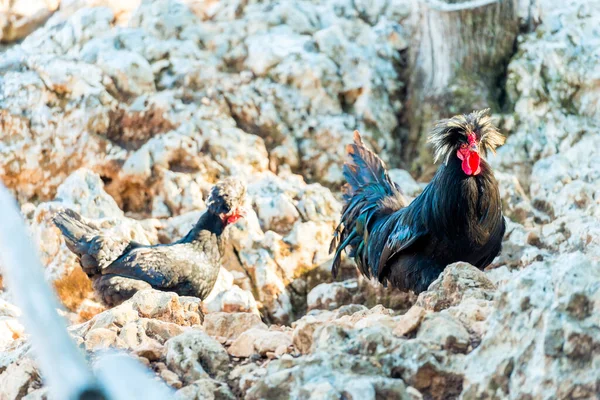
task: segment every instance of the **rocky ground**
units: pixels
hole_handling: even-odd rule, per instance
[[[600,394],[600,114],[600,2],[582,0],[521,2],[524,29],[506,75],[506,112],[495,116],[509,140],[491,160],[501,187],[505,214],[509,219],[503,252],[484,273],[465,263],[453,264],[419,297],[387,289],[359,277],[347,261],[340,280],[332,283],[328,246],[341,209],[339,193],[345,144],[356,128],[391,167],[399,167],[398,152],[407,50],[411,44],[411,0],[280,1],[151,1],[73,0],[64,2],[36,1],[36,14],[19,9],[20,0],[3,11],[3,42],[25,39],[0,53],[0,178],[18,198],[52,285],[62,299],[72,335],[90,357],[107,346],[123,349],[138,358],[177,391],[180,399],[389,399],[502,399],[591,399]],[[170,242],[185,233],[203,211],[206,194],[215,181],[232,174],[247,181],[251,213],[231,230],[231,245],[217,285],[206,302],[157,291],[140,292],[129,301],[108,311],[94,299],[90,284],[50,220],[57,210],[70,207],[107,229],[144,243]],[[43,399],[47,396],[9,291],[0,295],[0,386],[3,399]],[[409,197],[418,195],[423,186],[402,169],[390,173]],[[17,28],[47,21],[36,31]]]

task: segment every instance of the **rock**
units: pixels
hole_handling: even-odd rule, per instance
[[[63,179],[79,168],[98,174],[114,204],[98,207],[94,213],[113,211],[138,218],[170,218],[202,209],[205,193],[218,178],[237,174],[260,186],[252,200],[264,229],[283,234],[281,239],[244,248],[253,252],[269,245],[270,257],[241,255],[252,288],[270,320],[284,322],[295,318],[292,303],[305,301],[285,288],[295,279],[329,260],[326,246],[341,207],[330,191],[318,184],[308,185],[288,170],[306,169],[324,183],[336,181],[343,149],[334,157],[323,157],[323,149],[330,149],[330,132],[347,136],[356,127],[369,123],[364,135],[376,148],[388,150],[385,141],[396,122],[398,82],[396,50],[407,47],[398,41],[408,35],[395,23],[378,19],[377,27],[340,17],[333,6],[271,7],[259,4],[241,8],[242,15],[229,14],[220,7],[208,10],[209,5],[185,6],[167,0],[141,4],[135,11],[131,5],[107,1],[90,10],[81,2],[71,2],[40,31],[31,35],[5,57],[10,68],[4,79],[33,84],[14,87],[3,84],[7,124],[17,150],[0,153],[0,166],[13,166],[0,174],[20,199],[51,200]],[[218,309],[255,310],[249,294],[235,289]],[[273,37],[271,62],[245,46]],[[265,13],[288,21],[294,28],[271,29],[263,20]],[[50,102],[44,114],[30,114],[29,99],[48,98]],[[287,147],[291,165],[279,164],[266,150]],[[304,21],[301,29],[290,15],[328,15],[321,23]],[[73,259],[58,260],[66,254],[53,248],[53,264],[68,265],[65,274],[74,269]],[[246,72],[225,67],[232,64],[249,67],[264,77],[252,81]],[[43,161],[34,166],[17,156],[22,150]],[[258,267],[248,264],[271,257],[285,271],[281,274],[269,261]],[[347,58],[331,47],[335,41],[356,55]],[[264,27],[241,35],[243,29],[228,29],[234,25]],[[354,74],[357,60],[364,71],[372,71],[372,76]],[[374,50],[366,37],[381,39]],[[277,143],[269,143],[278,133],[287,139]],[[319,39],[321,50],[312,44],[312,35]],[[63,268],[52,269],[56,276],[63,276]],[[289,50],[288,43],[306,43]],[[53,126],[63,126],[56,138]],[[27,99],[26,104],[12,101],[16,98]],[[121,27],[126,18],[131,18],[127,28]],[[277,176],[268,172],[269,164],[277,172]],[[89,218],[110,216],[90,213]],[[57,145],[49,149],[50,136]],[[173,239],[171,232],[160,239]],[[257,119],[250,111],[256,105]],[[297,68],[299,62],[311,68]],[[337,29],[338,22],[349,28]],[[93,182],[94,191],[102,186]]]
[[[239,312],[244,313],[253,313],[257,315],[259,314],[256,302],[253,295],[248,291],[241,289],[238,285],[233,285],[232,287],[218,294],[213,300],[213,301],[206,305],[207,312],[214,312],[223,311],[229,313],[235,313]]]
[[[305,185],[301,176],[289,174],[281,176],[265,173],[262,180],[250,185],[248,191],[254,205],[259,204],[258,220],[263,228],[279,229],[274,221],[265,216],[269,215],[278,216],[283,215],[272,199],[284,196],[298,212],[288,222],[288,229],[281,230],[282,234],[272,231],[257,234],[243,239],[236,234],[234,241],[241,267],[249,277],[253,288],[253,292],[258,294],[257,300],[261,302],[268,320],[283,323],[293,318],[292,306],[292,294],[285,286],[330,260],[326,246],[329,242],[335,225],[340,205],[333,197],[330,191],[319,185]]]
[[[372,310],[357,311],[352,314],[339,315],[337,321],[332,312],[323,312],[322,324],[312,331],[313,339],[309,355],[290,359],[284,358],[269,365],[266,377],[258,379],[246,395],[255,398],[279,395],[276,393],[295,393],[310,382],[318,387],[327,387],[326,393],[351,393],[356,397],[359,393],[366,398],[376,398],[374,393],[380,393],[381,387],[371,379],[375,375],[380,383],[387,382],[388,376],[402,376],[403,380],[434,398],[443,398],[449,395],[457,396],[462,386],[462,375],[458,372],[462,366],[462,355],[452,355],[425,345],[423,341],[398,339],[391,335],[391,328],[371,323],[362,328],[354,328],[351,320],[358,322],[367,317],[385,317],[380,306]],[[307,334],[306,328],[317,321],[319,317],[307,316],[296,327],[293,343],[304,343],[299,333],[303,331]],[[392,391],[388,396],[404,398],[409,396],[403,392]],[[324,384],[327,381],[335,390]],[[338,382],[344,382],[345,386],[341,386]],[[354,380],[352,385],[347,379]]]
[[[548,221],[549,218],[534,208],[528,195],[516,176],[509,174],[496,171],[495,176],[499,185],[504,215],[513,221],[522,224],[532,225],[534,218],[537,222]]]
[[[356,329],[360,329],[377,326],[383,326],[392,329],[397,325],[397,321],[389,315],[381,314],[371,314],[364,317],[355,322],[354,327]]]
[[[167,369],[163,369],[160,373],[160,377],[164,380],[166,384],[176,389],[178,389],[182,387],[182,383],[179,379],[176,373],[173,372]]]
[[[175,394],[175,399],[188,400],[232,400],[236,399],[235,395],[231,391],[231,390],[226,383],[221,382],[208,378],[204,378],[198,380],[182,389],[178,390]]]
[[[358,290],[353,298],[352,302],[366,305],[368,307],[373,307],[377,305],[382,305],[383,307],[404,312],[408,310],[417,301],[417,296],[410,292],[404,292],[389,286],[385,287],[375,280],[365,278],[362,275],[358,277]]]
[[[257,364],[251,363],[247,364],[242,364],[235,367],[230,373],[229,378],[233,385],[237,388],[243,393],[247,392],[249,388],[253,386],[258,380],[266,376],[266,369],[259,368]]]
[[[223,338],[226,340],[235,340],[243,333],[253,328],[258,328],[267,329],[267,326],[263,323],[258,315],[250,313],[242,312],[226,313],[228,312],[217,312],[215,313],[210,313],[205,316],[203,326],[207,334],[213,337],[218,337]]]
[[[173,293],[161,292],[153,290],[139,291],[129,300],[118,306],[98,314],[85,323],[71,327],[70,331],[75,338],[79,338],[85,345],[88,350],[93,351],[110,347],[114,347],[142,352],[146,351],[150,348],[161,348],[168,339],[184,332],[185,327],[200,325],[203,316],[200,311],[198,298],[180,297]]]
[[[470,340],[473,347],[476,347],[487,331],[488,327],[488,318],[494,308],[494,302],[492,301],[472,298],[468,298],[456,306],[451,307],[446,310],[448,314],[461,323],[468,331],[470,335]]]
[[[347,398],[373,399],[378,398],[407,398],[406,387],[401,380],[386,378],[377,376],[376,368],[365,363],[356,362],[352,359],[338,355],[327,357],[322,356],[317,357],[280,360],[273,362],[269,365],[267,375],[256,383],[246,394],[247,399],[277,398],[289,396],[314,399],[321,398],[339,398],[343,396]]]
[[[23,396],[23,400],[45,400],[47,399],[49,395],[48,393],[48,389],[44,387],[42,387],[42,388],[31,391],[24,397]]]
[[[430,315],[424,319],[417,333],[417,339],[431,342],[439,345],[443,348],[451,351],[463,353],[467,351],[470,343],[469,334],[462,324],[454,319],[447,312],[442,312]]]
[[[589,334],[600,328],[598,314],[592,312],[593,304],[598,304],[600,291],[595,283],[600,277],[600,263],[582,254],[569,254],[558,257],[555,262],[538,262],[517,274],[500,292],[497,307],[490,316],[490,326],[479,347],[467,357],[463,398],[500,397],[515,398],[527,394],[537,399],[557,395],[563,397],[575,396],[593,398],[597,392],[597,380],[589,371],[589,367],[599,362],[600,354],[597,350],[597,336]],[[545,369],[537,373],[540,359],[544,360]]]
[[[518,179],[528,187],[529,177],[539,176],[530,172],[536,161],[567,149],[579,141],[586,132],[597,130],[597,109],[593,106],[598,100],[594,86],[597,81],[597,70],[589,63],[587,54],[594,54],[598,47],[599,35],[594,29],[598,11],[581,0],[566,4],[552,4],[548,2],[535,8],[543,15],[537,29],[523,38],[519,50],[508,66],[507,93],[514,105],[516,125],[506,145],[501,148],[494,163],[516,172]],[[574,99],[571,110],[567,110],[560,105],[567,98]],[[584,82],[580,86],[574,82]],[[556,45],[560,42],[560,50]],[[582,156],[582,163],[586,162]]]
[[[232,344],[228,350],[229,354],[235,357],[249,357],[254,354],[265,355],[269,352],[275,352],[284,348],[286,353],[288,347],[293,344],[291,332],[275,331],[265,329],[261,328],[253,328],[242,333]]]
[[[58,188],[55,200],[60,202],[67,207],[71,208],[88,218],[94,219],[107,218],[121,218],[125,215],[112,197],[104,191],[104,184],[99,175],[88,169],[83,168],[76,171],[67,178]]]
[[[284,232],[298,220],[299,214],[291,199],[283,194],[279,194],[272,197],[256,199],[254,204],[258,211],[257,213],[261,221],[264,221],[262,226],[263,230],[273,230],[277,232]]]
[[[400,107],[397,50],[405,49],[408,35],[397,23],[382,19],[374,26],[340,16],[332,5],[312,5],[280,7],[258,4],[240,9],[241,14],[226,12],[228,6],[216,7],[207,4],[187,6],[166,1],[143,3],[134,11],[132,2],[96,1],[97,8],[84,8],[85,2],[70,1],[45,27],[26,38],[25,42],[4,56],[9,67],[6,79],[34,83],[28,86],[6,86],[7,125],[21,131],[21,119],[34,122],[30,125],[35,135],[16,135],[16,145],[43,158],[48,151],[54,153],[42,164],[52,168],[36,172],[21,158],[9,153],[3,158],[13,167],[2,174],[5,181],[16,188],[20,197],[51,199],[55,186],[74,169],[85,166],[92,168],[114,183],[112,189],[128,193],[136,178],[147,177],[160,167],[165,167],[175,174],[165,173],[166,182],[182,179],[183,171],[196,175],[206,167],[205,157],[197,150],[210,140],[207,150],[212,159],[213,172],[231,174],[265,170],[270,158],[257,135],[283,138],[274,146],[290,156],[271,158],[290,162],[294,168],[300,164],[300,153],[306,174],[327,183],[340,183],[339,167],[343,150],[324,158],[318,154],[329,148],[331,134],[347,137],[355,127],[369,126],[363,134],[381,151],[391,139],[389,134],[397,124],[396,114]],[[191,118],[197,108],[167,91],[188,87],[202,102],[197,118]],[[27,103],[45,97],[51,100],[42,117],[25,112],[20,118],[17,109],[31,109]],[[140,212],[155,200],[128,196],[116,200]],[[50,133],[48,121],[66,126],[56,139],[61,145],[49,148],[44,141]],[[162,194],[157,193],[152,215],[160,216],[173,211]],[[264,22],[265,14],[270,21],[282,17],[292,26],[301,21],[302,28]],[[323,15],[322,23],[313,24],[300,15]],[[150,192],[163,191],[163,177],[153,182]],[[263,78],[249,82],[244,66]],[[24,51],[37,57],[25,57],[29,67],[24,71],[20,64]],[[94,105],[94,113],[80,117],[90,105]],[[222,99],[214,93],[222,93],[229,107],[221,107]],[[238,64],[240,72],[224,67],[229,64]],[[13,103],[12,98],[24,98],[24,104]],[[53,91],[66,96],[62,104]],[[199,16],[207,18],[200,29]],[[236,128],[237,123],[253,135]],[[20,90],[27,96],[17,96]]]
[[[5,349],[17,339],[24,335],[24,328],[17,318],[21,316],[21,310],[15,306],[0,298],[0,349]]]
[[[41,26],[49,19],[59,6],[61,0],[43,0],[25,1],[21,0],[5,4],[0,9],[0,40],[4,43],[14,42],[22,39]]]
[[[88,333],[85,337],[85,342],[86,350],[90,351],[106,349],[116,344],[118,335],[115,331],[104,328],[97,328]],[[129,328],[125,328],[124,332],[128,332]],[[147,346],[147,343],[144,343],[144,346]]]
[[[496,287],[486,276],[484,273],[468,263],[458,262],[447,266],[438,279],[433,282],[427,291],[420,294],[416,304],[427,310],[436,311],[440,311],[454,305],[460,303],[463,299],[470,298],[484,299],[491,300],[495,292]]]
[[[332,310],[337,308],[341,305],[347,304],[352,299],[352,295],[349,290],[353,288],[356,289],[358,286],[355,280],[351,281],[328,283],[323,283],[318,285],[310,291],[307,297],[307,306],[309,311],[313,309],[327,309]]]
[[[229,354],[236,357],[249,357],[255,353],[254,343],[257,339],[262,333],[255,329],[256,330],[247,331],[245,335],[242,335],[232,343],[232,346],[228,350]]]
[[[22,398],[27,394],[29,390],[38,389],[41,385],[41,378],[33,360],[29,358],[24,358],[8,366],[0,375],[0,386],[2,389],[3,398],[10,399],[18,399]]]
[[[220,379],[226,377],[229,358],[224,348],[214,339],[201,330],[193,329],[172,338],[165,342],[166,356],[167,365],[172,370],[180,375],[185,383],[189,384],[199,379],[208,377]]]
[[[386,326],[391,328],[397,324],[396,319],[391,316],[391,311],[379,306],[369,309],[361,305],[347,305],[333,312],[315,310],[310,313],[293,324],[293,342],[297,350],[304,354],[310,353],[314,348],[316,334],[320,328],[333,325],[349,329],[353,328],[357,329],[374,326]]]
[[[427,313],[425,309],[417,305],[415,305],[408,310],[404,315],[400,316],[397,320],[397,325],[393,329],[393,334],[397,336],[406,336],[410,334],[420,327],[421,322]]]
[[[258,248],[258,251],[242,251],[240,254],[240,259],[244,267],[250,275],[253,283],[258,289],[259,296],[258,300],[270,311],[270,317],[278,322],[287,321],[291,318],[292,308],[289,293],[286,289],[284,282],[278,274],[278,266],[266,250]]]
[[[598,369],[597,264],[600,248],[598,67],[598,0],[518,2],[521,34],[499,91],[508,95],[497,121],[508,141],[489,160],[499,184],[507,228],[502,252],[483,272],[465,263],[451,264],[419,299],[359,276],[350,262],[344,264],[342,282],[331,282],[329,244],[341,211],[342,167],[354,128],[360,130],[366,143],[389,165],[389,174],[410,201],[426,186],[400,167],[412,161],[398,156],[408,128],[401,123],[405,100],[406,55],[414,46],[414,2],[402,0],[264,1],[90,0],[32,1],[15,0],[0,10],[3,43],[11,41],[0,55],[0,104],[3,134],[0,143],[0,179],[16,196],[51,282],[62,300],[73,339],[92,356],[108,347],[131,353],[177,390],[177,398],[342,398],[365,399],[593,398],[599,388],[593,370]],[[229,229],[230,239],[217,285],[202,307],[198,299],[149,290],[108,311],[93,301],[92,286],[50,219],[59,210],[71,207],[109,235],[120,235],[144,244],[169,243],[183,237],[204,211],[206,197],[215,181],[234,175],[249,183],[247,217]],[[16,308],[0,302],[0,398],[47,398]]]
[[[161,359],[163,355],[164,351],[164,346],[156,343],[150,343],[147,345],[138,347],[135,352],[138,357],[142,357],[149,361],[157,361]]]
[[[130,96],[138,96],[147,93],[151,93],[155,91],[154,76],[151,66],[146,59],[137,53],[124,50],[114,50],[100,53],[96,60],[97,65],[109,76],[113,79],[116,87],[120,92]]]
[[[175,217],[164,219],[161,220],[158,228],[158,234],[161,242],[172,242],[186,235],[202,215],[204,211],[194,211],[192,212],[184,213]],[[215,287],[216,288],[220,287],[229,288],[231,284],[229,283],[230,277],[225,273],[221,269]],[[212,296],[215,289],[209,295]]]
[[[152,204],[152,216],[158,218],[189,212],[194,212],[194,210],[205,209],[205,204],[203,200],[202,187],[204,183],[183,174],[166,170],[161,170],[160,174],[162,179],[161,183],[154,188],[156,192],[153,197]]]
[[[512,276],[518,271],[513,271],[509,270],[506,266],[496,268],[492,269],[486,273],[487,277],[499,288],[503,287],[507,283],[512,279]]]
[[[441,399],[458,397],[462,390],[463,382],[464,355],[460,354],[454,355],[431,347],[419,340],[410,340],[404,342],[392,352],[383,356],[380,361],[385,367],[390,369],[395,377],[399,378],[420,392],[424,398]]]
[[[531,182],[532,201],[544,208],[552,217],[551,223],[544,225],[538,242],[540,246],[553,249],[561,253],[578,251],[582,250],[590,254],[596,254],[598,250],[597,241],[592,240],[600,234],[600,229],[597,223],[600,217],[597,193],[600,189],[597,157],[593,150],[599,142],[596,135],[587,134],[582,136],[580,141],[558,154],[542,159],[535,164],[532,172],[536,177],[532,177]],[[551,203],[546,199],[552,199]]]
[[[307,354],[311,352],[314,333],[316,329],[324,324],[324,321],[318,319],[310,315],[302,318],[294,323],[293,342],[295,348],[303,354]]]
[[[540,261],[550,256],[545,244],[542,243],[540,237],[540,230],[538,227],[529,229],[517,223],[507,220],[506,230],[502,247],[502,251],[489,267],[492,271],[500,267],[504,267],[511,270],[525,267],[536,261]]]
[[[24,328],[18,320],[14,318],[0,317],[0,349],[3,349],[9,345],[15,340],[23,336],[25,332],[24,333]]]
[[[419,400],[423,399],[423,396],[418,390],[411,386],[407,387],[407,393],[410,399],[413,400]]]
[[[199,298],[179,296],[171,292],[161,292],[153,290],[137,292],[130,301],[133,309],[137,310],[141,317],[156,319],[167,322],[172,322],[179,325],[190,326],[198,325],[202,323],[203,316],[200,311],[199,306]]]
[[[309,354],[296,360],[298,367],[290,368],[279,364],[282,376],[290,377],[305,370],[303,364],[335,362],[334,374],[341,374],[348,369],[361,372],[361,376],[369,375],[360,362],[366,361],[370,368],[382,368],[373,373],[379,376],[390,376],[399,377],[425,395],[434,398],[456,397],[461,391],[463,378],[462,373],[464,354],[453,354],[456,350],[463,352],[470,349],[470,335],[460,322],[456,320],[449,314],[444,318],[446,330],[442,329],[435,333],[438,321],[419,329],[424,339],[419,338],[407,340],[393,337],[392,331],[400,326],[407,317],[402,316],[393,316],[391,312],[379,306],[369,310],[356,306],[347,307],[333,312],[315,310],[294,324],[294,345],[302,354]],[[263,390],[275,385],[259,378],[253,389],[259,387]],[[424,314],[425,310],[416,306],[410,313],[418,316]],[[325,366],[321,371],[322,375],[327,376],[329,369]],[[333,361],[339,355],[343,361]],[[276,392],[259,392],[263,395]],[[288,390],[294,390],[296,383]],[[432,312],[432,316],[440,315]],[[461,330],[456,333],[456,327]],[[333,378],[326,381],[331,382]]]
[[[18,60],[26,50],[38,55],[18,61],[9,61],[10,67],[3,79],[14,80],[15,85],[4,86],[3,96],[7,129],[12,132],[14,149],[21,149],[19,153],[6,149],[0,152],[2,161],[1,176],[9,186],[15,186],[17,197],[21,199],[37,195],[42,200],[51,198],[57,186],[71,171],[85,165],[103,164],[110,168],[103,159],[104,149],[111,146],[106,140],[93,135],[106,129],[108,110],[106,106],[111,104],[112,97],[103,85],[108,83],[99,68],[76,61],[46,56],[62,44],[61,55],[74,44],[57,37],[56,45],[51,45],[52,37],[60,35],[60,28],[51,23],[47,27],[27,37],[21,46],[3,54],[4,60]],[[81,40],[103,24],[105,30],[113,16],[104,9],[80,12],[71,23],[75,24],[78,18],[89,17],[87,21],[74,37],[70,36],[71,40]],[[74,105],[81,98],[90,105],[95,104],[94,111],[84,115],[81,109],[75,109],[65,118],[51,111],[61,95],[66,96],[64,104]],[[26,111],[27,103],[46,98],[47,104],[34,116]],[[29,65],[28,72],[19,72],[23,61]],[[59,124],[65,128],[56,130],[50,127]],[[32,121],[28,127],[18,121]],[[22,117],[18,117],[21,108],[25,112]],[[65,29],[75,28],[72,24]],[[37,46],[43,49],[37,53]]]
[[[98,302],[86,299],[81,302],[81,303],[77,309],[77,314],[81,320],[84,322],[90,319],[101,312],[106,310],[106,307]]]
[[[276,29],[265,35],[257,35],[250,38],[245,42],[248,48],[248,57],[246,60],[246,67],[258,76],[264,76],[269,70],[291,54],[303,52],[303,48],[309,38],[306,36],[297,35],[285,30],[277,30]],[[265,48],[264,43],[270,44]]]
[[[279,332],[275,333],[270,333],[259,338],[254,342],[254,346],[257,353],[261,355],[265,355],[271,352],[275,353],[276,356],[280,356],[284,354],[289,352],[293,342],[291,332]]]
[[[216,299],[218,298],[225,292],[233,287],[233,275],[228,270],[224,268],[220,268],[217,279],[213,288],[209,294],[204,300],[203,308],[217,310],[220,306],[220,301]]]
[[[257,210],[257,214],[263,230],[272,230],[281,234],[290,233],[290,228],[298,220],[319,222],[326,221],[334,225],[341,206],[332,195],[330,191],[318,184],[306,185],[301,177],[297,175],[285,174],[278,176],[266,173],[262,175],[262,179],[248,186],[248,192],[253,201],[253,205]]]
[[[349,279],[341,282],[323,283],[317,285],[307,294],[307,310],[310,311],[314,309],[327,309],[332,310],[344,305],[355,304],[363,304],[370,307],[380,304],[387,308],[404,311],[408,309],[414,302],[417,298],[413,294],[404,292],[390,287],[386,288],[378,282],[376,282],[361,276],[357,279]],[[330,267],[327,264],[328,272]]]
[[[400,169],[390,169],[388,172],[391,179],[395,183],[399,186],[403,194],[412,198],[417,196],[422,192],[422,188],[413,178],[408,171]]]
[[[253,296],[249,291],[240,289],[238,286],[233,286],[229,291],[225,292],[221,299],[222,303],[222,310],[226,312],[249,312],[258,315],[258,311],[256,302]]]

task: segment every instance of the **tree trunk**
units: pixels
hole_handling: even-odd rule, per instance
[[[429,148],[425,143],[429,131],[436,120],[457,114],[488,107],[498,111],[502,102],[503,92],[502,88],[507,64],[514,50],[514,45],[519,29],[517,0],[418,0],[415,25],[416,44],[410,56],[411,63],[408,92],[406,121],[410,127],[408,138],[404,147],[404,159],[411,160],[411,168],[426,178],[435,170]]]

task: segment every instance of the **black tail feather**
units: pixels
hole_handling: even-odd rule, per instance
[[[390,182],[387,173],[384,163],[379,157],[367,148],[366,148],[358,131],[354,131],[354,143],[346,146],[347,153],[350,157],[350,161],[345,163],[343,168],[344,176],[352,189],[352,193],[367,185],[378,183],[384,185]]]
[[[61,231],[65,239],[68,248],[80,257],[88,252],[90,243],[86,238],[88,238],[99,233],[97,231],[85,223],[79,214],[72,210],[68,209],[58,212],[53,218],[53,222]]]
[[[384,164],[380,158],[365,146],[358,131],[354,131],[354,143],[347,146],[348,159],[343,168],[344,177],[348,183],[345,187],[345,197],[346,202],[342,214],[341,221],[334,234],[330,247],[330,253],[336,249],[332,265],[332,275],[336,278],[341,262],[341,253],[348,245],[353,249],[351,253],[358,265],[362,273],[369,277],[372,271],[366,264],[368,249],[369,228],[376,214],[383,213],[388,214],[405,206],[406,203],[398,187],[390,179]]]

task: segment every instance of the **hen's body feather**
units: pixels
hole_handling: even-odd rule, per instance
[[[505,226],[497,184],[488,164],[482,160],[480,175],[468,176],[461,171],[460,160],[455,157],[439,168],[434,178],[414,201],[407,205],[397,185],[390,180],[382,160],[364,146],[357,133],[354,144],[348,146],[349,161],[344,165],[344,174],[348,183],[345,196],[346,202],[340,224],[335,233],[331,246],[332,250],[337,247],[333,262],[332,273],[336,276],[340,263],[341,251],[347,247],[351,248],[349,255],[354,258],[362,274],[372,277],[405,291],[412,290],[417,293],[424,291],[446,266],[457,261],[468,262],[481,269],[485,268],[500,251]]]
[[[243,183],[235,179],[229,178],[220,182],[213,187],[207,202],[207,210],[183,239],[171,244],[163,244],[148,246],[125,239],[104,234],[87,222],[78,214],[71,210],[60,211],[54,218],[55,224],[62,232],[69,249],[78,256],[83,269],[93,281],[94,286],[104,301],[109,305],[115,305],[131,297],[136,291],[151,287],[159,290],[173,291],[181,295],[198,297],[204,299],[208,296],[215,284],[220,268],[225,242],[224,231],[228,224],[235,222],[241,215],[246,193]]]
[[[70,250],[78,256],[83,269],[93,281],[96,288],[105,302],[110,305],[117,304],[127,299],[142,287],[152,287],[159,290],[173,291],[181,295],[194,296],[204,299],[211,291],[216,281],[221,263],[221,255],[223,251],[223,239],[221,235],[225,226],[217,215],[206,212],[186,237],[174,243],[147,246],[121,238],[116,238],[105,235],[85,222],[77,213],[71,210],[66,210],[55,215],[54,222],[61,231]]]

